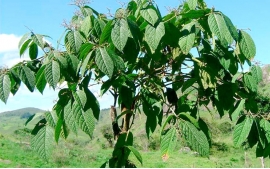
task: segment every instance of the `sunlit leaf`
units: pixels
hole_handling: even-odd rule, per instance
[[[5,74],[1,74],[3,75],[0,75],[0,99],[5,103],[6,103],[10,93],[11,89],[11,82],[9,76]]]

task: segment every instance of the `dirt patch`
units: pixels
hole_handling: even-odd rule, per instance
[[[10,160],[6,160],[0,159],[0,163],[9,164],[11,164],[11,161]]]

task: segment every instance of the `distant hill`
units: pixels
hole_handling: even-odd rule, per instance
[[[5,111],[7,112],[0,113],[0,117],[7,117],[18,116],[20,117],[24,115],[25,114],[32,115],[39,112],[45,112],[45,111],[40,109],[31,107],[26,107],[28,108],[24,108],[11,111]]]

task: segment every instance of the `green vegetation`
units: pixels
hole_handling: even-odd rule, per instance
[[[36,152],[32,151],[30,144],[31,135],[30,132],[32,131],[24,126],[18,126],[17,123],[23,124],[26,119],[20,119],[20,112],[17,116],[14,110],[14,116],[9,119],[9,126],[14,129],[14,132],[1,130],[0,143],[0,147],[1,151],[0,156],[0,168],[7,167],[32,167],[36,168],[45,167],[70,167],[74,168],[89,167],[99,168],[104,162],[110,158],[113,149],[100,131],[111,123],[107,119],[109,110],[101,111],[100,121],[97,126],[92,140],[85,134],[81,133],[78,136],[72,135],[64,142],[60,142],[55,148],[52,155],[47,162],[41,159]],[[232,143],[233,125],[231,121],[226,116],[221,119],[217,117],[212,117],[209,113],[205,112],[203,116],[205,120],[212,128],[210,129],[213,134],[213,140],[209,158],[202,157],[187,147],[187,144],[178,140],[178,144],[171,154],[169,159],[166,161],[162,161],[159,149],[159,137],[152,136],[148,142],[147,135],[143,132],[143,127],[137,126],[134,134],[136,145],[133,145],[138,149],[139,149],[144,160],[142,165],[138,162],[133,154],[130,155],[130,159],[139,167],[146,168],[183,168],[205,167],[209,168],[220,167],[236,168],[249,167],[261,167],[260,159],[255,157],[254,149],[247,150],[247,155],[245,158],[245,150],[241,148],[235,148]],[[265,159],[265,167],[270,167],[270,159]],[[0,115],[0,125],[6,120]],[[147,117],[135,117],[143,120]],[[112,130],[107,132],[112,134]]]
[[[61,84],[66,84],[58,93],[58,99],[51,111],[32,115],[28,112],[17,117],[17,121],[30,116],[26,124],[33,125],[31,144],[32,148],[45,160],[60,163],[62,167],[68,164],[73,166],[72,160],[65,161],[64,155],[74,155],[79,162],[88,150],[94,157],[86,155],[89,166],[95,166],[99,159],[104,160],[101,167],[135,167],[143,164],[148,165],[156,160],[148,162],[149,156],[160,157],[164,162],[157,162],[155,167],[168,167],[177,163],[176,157],[180,148],[190,147],[195,153],[191,156],[188,152],[186,156],[188,158],[198,155],[199,164],[189,160],[188,166],[196,166],[203,162],[202,168],[215,162],[216,166],[234,166],[235,162],[243,161],[235,156],[230,158],[228,162],[220,162],[218,156],[212,160],[208,157],[217,152],[224,152],[234,153],[243,147],[245,166],[249,166],[247,155],[250,149],[256,151],[256,157],[270,157],[270,125],[267,106],[269,99],[258,91],[258,87],[264,76],[261,67],[251,62],[256,54],[256,46],[247,31],[236,28],[230,19],[222,12],[209,8],[203,0],[187,0],[164,16],[160,12],[157,4],[151,0],[133,0],[110,16],[102,14],[85,4],[85,0],[75,0],[75,4],[81,11],[76,13],[64,34],[64,50],[50,46],[45,39],[49,37],[31,32],[25,34],[19,42],[20,56],[28,51],[31,60],[21,62],[11,68],[6,68],[0,71],[0,99],[6,103],[10,94],[15,95],[22,82],[32,92],[36,89],[42,94],[47,84],[55,89]],[[113,95],[113,105],[109,110],[109,117],[101,118],[99,102],[90,89],[94,85],[100,85],[101,96],[107,92]],[[3,131],[13,131],[18,135],[27,135],[29,129],[17,130],[9,125],[5,125]],[[79,146],[70,153],[65,147],[70,147],[70,141]],[[59,146],[59,151],[54,152],[54,140]],[[244,72],[243,65],[249,65],[249,71]],[[110,156],[106,150],[114,145]],[[77,134],[79,141],[72,138]],[[112,137],[117,142],[112,145]],[[102,119],[106,119],[106,123],[102,123]],[[109,131],[108,124],[113,132]],[[42,55],[37,51],[43,51]],[[93,157],[95,162],[90,161]]]

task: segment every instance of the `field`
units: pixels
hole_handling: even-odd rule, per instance
[[[30,143],[31,136],[29,131],[34,124],[25,127],[24,123],[26,120],[23,115],[27,113],[32,114],[29,110],[25,110],[20,113],[6,114],[0,114],[0,167],[10,167],[14,168],[21,167],[69,167],[73,168],[90,167],[99,167],[107,160],[111,157],[112,149],[108,141],[103,137],[102,132],[104,133],[105,129],[109,127],[110,123],[108,110],[102,111],[100,121],[97,125],[92,141],[86,134],[79,133],[78,136],[72,135],[66,140],[62,140],[56,145],[52,156],[48,162],[41,159],[36,153],[31,150]],[[183,142],[179,140],[175,150],[167,161],[163,161],[159,149],[159,136],[158,138],[159,128],[148,141],[144,132],[144,124],[136,123],[136,120],[145,120],[143,115],[136,117],[133,133],[135,135],[134,146],[139,149],[143,159],[143,165],[140,164],[132,154],[131,159],[139,168],[177,168],[193,168],[198,167],[202,168],[206,167],[210,168],[219,167],[237,168],[248,167],[261,167],[261,160],[255,156],[255,149],[245,150],[242,148],[234,148],[232,141],[232,123],[225,115],[222,119],[215,117],[208,113],[202,113],[205,119],[211,128],[213,141],[210,156],[209,158],[201,157],[187,147],[187,143]],[[270,167],[270,160],[265,158],[265,167]]]

